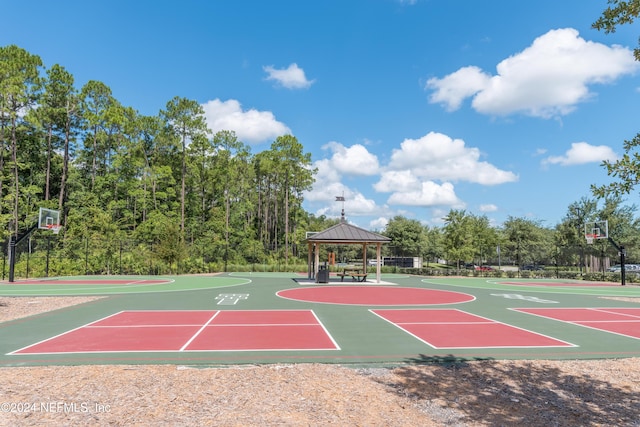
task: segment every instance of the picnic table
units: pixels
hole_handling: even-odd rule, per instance
[[[366,281],[368,273],[361,268],[346,268],[342,271],[336,274],[341,278],[341,282],[344,281],[344,276],[348,276],[352,277],[352,280],[362,282]]]

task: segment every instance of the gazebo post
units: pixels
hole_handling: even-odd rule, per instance
[[[314,257],[315,261],[314,266],[314,278],[315,278],[319,277],[317,276],[319,268],[319,249],[320,243],[317,243],[313,246],[315,246],[314,251]]]
[[[312,260],[313,262],[312,253],[312,247],[316,245],[308,240],[308,279],[310,279],[314,278],[313,276],[313,272],[312,271],[313,267]]]
[[[367,244],[365,241],[363,244],[363,255],[362,260],[363,266],[362,264],[363,272],[364,273],[366,273],[367,269]]]
[[[376,267],[376,282],[379,283],[381,282],[381,244],[379,241],[376,245],[376,260],[377,258]]]

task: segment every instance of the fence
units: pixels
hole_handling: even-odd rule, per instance
[[[223,271],[306,271],[306,252],[296,258],[290,256],[286,262],[282,255],[282,244],[275,248],[266,247],[256,244],[242,260],[234,262],[226,258],[226,251],[219,248],[186,245],[183,253],[166,254],[166,246],[159,243],[101,237],[66,238],[62,233],[58,235],[37,231],[16,245],[15,278],[25,278],[75,275],[141,274],[146,275],[200,273],[209,273]],[[581,274],[604,274],[609,266],[618,263],[616,259],[605,256],[605,252],[594,245],[558,247],[546,252],[552,254],[540,260],[546,274],[555,274],[558,278],[563,270]],[[414,272],[418,274],[439,275],[449,274],[464,275],[482,274],[463,270],[455,270],[459,263],[443,265],[435,259],[423,258],[423,268],[406,268],[399,265],[384,268],[384,272]],[[477,264],[484,263],[497,267],[510,267],[520,271],[520,267],[531,263],[529,257],[524,263],[515,257],[504,257],[500,260],[496,259],[477,260]],[[385,245],[384,256],[389,258],[414,260],[413,254],[409,254],[398,247]],[[340,249],[348,261],[361,260],[362,251],[356,247],[350,250]],[[2,265],[2,280],[7,278],[9,269],[7,256],[8,240],[3,244]],[[368,254],[367,259],[375,259],[375,254]],[[344,261],[341,255],[337,261]],[[293,251],[296,245],[290,245]],[[521,271],[520,276],[527,273]]]
[[[167,248],[171,245],[127,239],[114,239],[95,237],[85,237],[78,239],[65,238],[62,233],[58,235],[44,232],[35,232],[16,245],[14,274],[16,278],[25,279],[39,277],[78,275],[110,275],[115,274],[134,275],[189,274],[228,271],[306,271],[306,264],[301,264],[300,259],[291,257],[288,263],[279,257],[281,250],[266,250],[260,247],[253,248],[242,262],[234,262],[225,258],[228,251],[194,245],[185,245],[183,252],[179,250],[167,255]],[[2,262],[2,280],[7,279],[9,268],[8,251],[9,241],[3,243]]]

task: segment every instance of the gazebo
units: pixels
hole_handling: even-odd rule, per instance
[[[361,228],[347,223],[342,215],[341,222],[323,231],[311,235],[306,239],[308,246],[308,277],[311,279],[317,277],[319,266],[319,248],[321,244],[339,245],[360,244],[363,248],[362,271],[366,271],[367,265],[366,250],[368,245],[376,245],[376,282],[380,284],[381,278],[381,247],[383,243],[388,243],[391,239],[387,237]]]

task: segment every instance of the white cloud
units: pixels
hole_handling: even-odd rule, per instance
[[[441,79],[431,78],[425,88],[434,90],[429,102],[443,104],[448,111],[458,109],[465,98],[472,97],[472,107],[480,113],[499,116],[520,113],[537,117],[548,118],[566,115],[575,109],[576,105],[593,97],[589,85],[609,83],[622,76],[637,71],[639,66],[629,49],[615,45],[611,47],[602,44],[583,40],[574,28],[552,30],[539,37],[526,49],[504,60],[497,65],[497,74],[491,77],[476,67],[465,67]]]
[[[451,138],[443,134],[432,132],[417,140],[407,139],[400,144],[400,148],[392,150],[388,166],[380,165],[377,157],[369,152],[364,145],[356,144],[348,147],[334,141],[324,145],[323,149],[329,151],[330,157],[316,161],[313,166],[318,170],[312,190],[305,193],[305,200],[314,206],[320,206],[316,214],[338,216],[342,205],[334,199],[344,194],[346,215],[364,215],[382,218],[389,218],[400,213],[403,207],[424,207],[432,209],[447,208],[463,208],[467,205],[457,196],[453,181],[463,181],[486,185],[495,185],[518,180],[517,174],[502,170],[481,159],[480,149],[466,146],[463,140]],[[380,177],[372,186],[377,193],[390,193],[385,204],[381,204],[365,196],[352,184],[366,182],[367,175]],[[343,181],[349,178],[348,185]]]
[[[379,173],[379,165],[376,157],[368,152],[364,146],[358,144],[348,147],[336,142],[331,142],[323,146],[334,154],[329,158],[321,159],[314,162],[314,167],[317,168],[316,180],[311,191],[304,192],[304,199],[312,205],[321,207],[315,211],[316,215],[325,215],[333,217],[340,217],[343,203],[335,201],[336,196],[345,196],[344,208],[347,218],[351,216],[362,216],[381,215],[394,216],[388,206],[377,204],[375,200],[368,198],[357,189],[349,186],[342,182],[345,175],[355,176],[355,177]]]
[[[328,149],[333,152],[330,162],[337,172],[347,175],[359,175],[364,176],[379,174],[379,165],[377,157],[369,152],[363,145],[357,144],[347,147],[337,142],[330,142],[321,148]]]
[[[457,196],[452,182],[463,181],[487,185],[495,185],[519,180],[517,175],[512,172],[501,170],[487,162],[480,160],[481,154],[479,149],[466,146],[462,139],[453,139],[441,133],[432,132],[418,139],[407,139],[402,142],[399,149],[392,150],[391,159],[379,179],[373,186],[376,191],[391,194],[386,202],[390,205],[421,206],[427,207],[444,206],[460,208],[465,205]]]
[[[562,156],[550,156],[543,161],[543,164],[558,164],[564,166],[576,165],[590,163],[600,163],[605,160],[610,161],[615,161],[618,157],[614,151],[610,147],[603,145],[597,146],[591,145],[585,142],[577,142],[571,144],[571,148]]]
[[[330,217],[340,217],[343,206],[343,203],[335,200],[336,196],[344,194],[345,199],[344,206],[345,213],[347,218],[354,216],[363,216],[378,215],[389,212],[388,206],[380,206],[372,199],[367,197],[359,191],[350,188],[339,182],[321,184],[315,183],[313,190],[304,193],[305,200],[314,204],[322,207],[316,210],[316,215],[326,215]]]
[[[479,148],[466,147],[464,141],[460,139],[453,139],[446,135],[439,133],[431,132],[419,139],[406,139],[401,144],[401,148],[393,150],[388,170],[398,171],[410,170],[414,176],[421,180],[464,181],[486,185],[494,185],[517,181],[518,177],[512,172],[501,170],[487,162],[479,160],[481,155]]]
[[[290,129],[283,123],[276,120],[274,114],[269,111],[260,111],[253,109],[247,110],[243,110],[240,103],[236,100],[231,99],[226,101],[217,99],[206,102],[203,106],[208,127],[215,133],[222,130],[234,131],[240,140],[246,143],[257,143],[286,134],[291,133]]]
[[[496,205],[492,204],[483,204],[479,206],[480,213],[481,212],[494,212],[498,210],[498,208]]]
[[[389,221],[389,219],[384,217],[377,217],[379,218],[373,220],[369,222],[369,228],[373,230],[384,230],[386,227]]]
[[[454,111],[460,108],[463,100],[479,92],[488,86],[491,76],[481,71],[478,67],[472,66],[462,68],[455,72],[441,79],[432,78],[427,81],[427,88],[435,90],[429,98],[431,103],[439,103],[444,104],[446,111]]]
[[[440,185],[431,181],[421,182],[420,188],[414,191],[400,192],[396,192],[391,195],[388,200],[388,204],[397,204],[409,206],[440,206],[445,205],[460,208],[464,207],[464,203],[456,196],[454,186],[450,183],[446,182]]]
[[[379,192],[392,192],[396,191],[405,192],[419,187],[421,183],[419,179],[413,174],[411,170],[390,170],[382,173],[380,180],[374,184],[374,189]]]
[[[287,69],[277,69],[272,66],[264,66],[263,70],[268,73],[266,80],[272,80],[284,87],[290,89],[304,89],[310,87],[316,80],[308,80],[303,69],[298,67],[297,63],[291,63]]]

